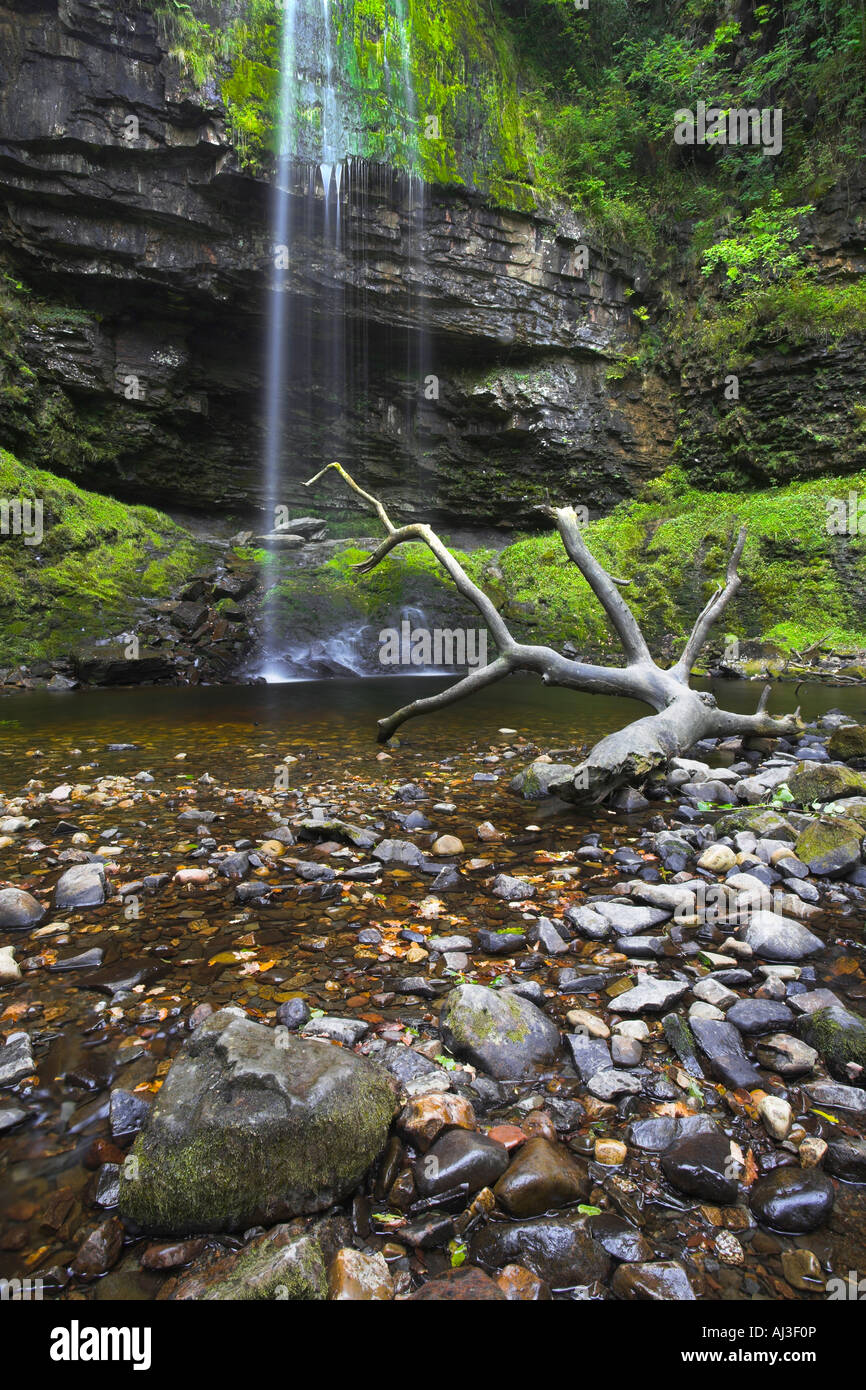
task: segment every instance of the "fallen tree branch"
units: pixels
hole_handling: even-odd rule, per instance
[[[376,511],[388,535],[355,569],[358,574],[370,573],[397,547],[410,541],[426,544],[460,592],[475,608],[488,626],[500,653],[496,659],[435,695],[418,699],[378,722],[378,739],[385,743],[406,720],[443,709],[519,670],[536,674],[546,683],[589,693],[628,696],[656,711],[597,742],[566,783],[552,789],[574,801],[600,801],[622,783],[640,784],[672,757],[681,754],[703,739],[737,733],[773,736],[798,732],[800,711],[778,719],[765,713],[771,687],[764,688],[753,716],[719,710],[712,696],[689,687],[691,669],[711,629],[741,585],[737,570],[746,540],[746,528],[741,528],[727,567],[726,579],[700,613],[677,663],[666,671],[655,663],[633,612],[619,591],[620,581],[611,576],[587,548],[574,507],[541,508],[556,524],[566,553],[595,593],[623,647],[625,666],[606,667],[571,659],[543,645],[517,643],[491,598],[475,583],[430,526],[417,522],[396,529],[381,501],[362,489],[339,463],[331,463],[305,485],[312,486],[331,468]]]

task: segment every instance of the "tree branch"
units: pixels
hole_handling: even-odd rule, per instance
[[[672,674],[683,683],[688,683],[693,665],[705,643],[709,632],[738,590],[741,583],[737,570],[746,540],[746,528],[742,526],[728,564],[725,585],[718,588],[697,619],[680,658],[672,670]]]
[[[378,515],[388,533],[393,533],[395,529],[381,501],[361,488],[348,473],[339,462],[333,461],[303,485],[310,488],[331,469],[335,469],[352,490],[369,502]]]
[[[624,582],[615,580],[592,555],[583,538],[575,510],[570,507],[545,507],[539,508],[556,522],[566,553],[589,584],[615,629],[629,664],[654,664],[645,640],[636,619],[618,589],[616,584]]]
[[[506,653],[515,646],[515,642],[504,620],[489,597],[472,581],[458,561],[429,526],[417,522],[392,531],[368,558],[354,567],[357,574],[367,573],[376,568],[390,551],[404,542],[416,540],[426,544],[452,579],[459,592],[476,607],[487,624],[500,652]]]

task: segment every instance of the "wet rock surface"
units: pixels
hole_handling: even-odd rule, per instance
[[[396,1100],[396,1087],[377,1065],[341,1049],[267,1029],[239,1011],[221,1010],[204,1021],[172,1065],[133,1149],[131,1171],[121,1184],[120,1209],[132,1226],[160,1234],[240,1229],[327,1207],[351,1193],[384,1147]]]

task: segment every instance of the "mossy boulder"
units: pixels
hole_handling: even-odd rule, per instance
[[[239,1010],[228,1008],[211,1015],[185,1044],[169,1071],[149,1117],[124,1168],[120,1190],[120,1212],[133,1228],[157,1234],[238,1230],[324,1209],[351,1193],[384,1147],[395,1106],[396,1084],[384,1068],[339,1047],[254,1023]]]
[[[800,1036],[811,1046],[817,1049],[832,1075],[839,1080],[847,1083],[866,1080],[866,1070],[861,1073],[858,1069],[866,1069],[866,1019],[849,1011],[841,1005],[834,1005],[805,1014],[800,1023]]]
[[[444,1043],[454,1055],[466,1060],[497,1079],[512,1079],[535,1075],[539,1067],[554,1062],[560,1047],[560,1034],[557,1025],[531,1002],[515,994],[493,990],[481,985],[463,985],[452,991],[445,999],[440,1018],[440,1030]]]
[[[759,837],[783,840],[793,843],[797,837],[797,832],[787,819],[771,808],[755,806],[735,810],[722,814],[714,823],[714,831],[717,838],[728,836],[740,831],[751,831]]]
[[[0,544],[0,663],[66,658],[82,652],[106,660],[106,650],[92,652],[92,644],[112,633],[138,629],[147,599],[167,599],[172,591],[212,555],[211,548],[162,514],[148,507],[128,505],[78,486],[51,473],[26,466],[0,448],[0,496],[41,505],[41,542],[36,552],[30,544]],[[128,681],[131,665],[119,647],[116,659]],[[144,675],[140,667],[137,679],[159,678],[160,672]]]
[[[540,760],[536,760],[516,775],[510,783],[510,789],[520,794],[527,800],[538,800],[552,795],[552,787],[558,783],[571,781],[575,773],[575,766],[567,764],[561,764]]]
[[[846,761],[853,758],[866,758],[866,725],[847,725],[834,730],[828,741],[827,748],[831,756]]]
[[[861,863],[861,846],[864,836],[862,825],[845,817],[833,820],[816,820],[801,833],[796,844],[796,857],[807,865],[811,873],[825,877],[840,877]]]
[[[788,786],[795,801],[807,806],[815,802],[828,803],[846,797],[866,795],[866,776],[840,763],[822,763],[800,762],[788,780]]]

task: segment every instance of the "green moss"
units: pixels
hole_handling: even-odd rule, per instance
[[[852,725],[833,730],[827,746],[830,757],[846,760],[853,758],[866,758],[866,725]],[[866,670],[860,668],[862,673],[855,678],[866,680]],[[847,668],[852,671],[857,668]]]
[[[866,625],[863,618],[866,590],[866,536],[828,535],[828,500],[866,489],[866,474],[808,481],[750,493],[696,490],[678,470],[671,470],[645,489],[642,500],[621,504],[609,516],[591,521],[583,532],[592,552],[616,575],[632,582],[625,593],[657,653],[684,641],[697,613],[721,581],[739,525],[747,526],[747,541],[741,565],[742,589],[726,615],[728,632],[798,649],[820,639],[866,646]],[[527,605],[533,632],[560,642],[570,641],[583,652],[612,655],[618,648],[590,588],[569,562],[557,535],[520,538],[493,559],[480,553],[472,557],[473,577],[481,581],[492,573],[506,606]],[[792,613],[791,595],[797,593],[796,613]]]
[[[135,1163],[122,1183],[120,1205],[123,1214],[144,1231],[179,1235],[185,1231],[214,1231],[243,1229],[255,1224],[268,1224],[302,1212],[319,1210],[353,1190],[382,1146],[393,1112],[393,1094],[388,1083],[373,1075],[361,1079],[340,1101],[337,1111],[332,1098],[322,1114],[312,1109],[292,1117],[241,1127],[226,1121],[175,1138],[168,1125],[150,1126],[139,1135],[131,1152]]]
[[[24,534],[0,536],[0,633],[4,663],[61,657],[134,624],[144,599],[164,598],[200,565],[206,550],[168,517],[149,507],[132,507],[76,486],[47,472],[22,465],[9,453],[0,449],[0,499],[42,503],[42,542],[28,546]]]
[[[860,844],[864,836],[863,827],[857,822],[847,818],[816,820],[803,830],[796,842],[796,856],[815,873],[831,873],[839,870],[843,863],[859,859]]]
[[[658,659],[677,656],[696,616],[722,580],[739,526],[747,526],[747,541],[740,568],[742,588],[726,614],[726,633],[713,632],[704,660],[722,655],[727,639],[757,640],[785,655],[823,640],[843,648],[866,647],[866,536],[828,534],[831,500],[866,494],[866,474],[814,480],[751,492],[702,491],[692,487],[681,470],[671,469],[645,488],[641,499],[621,504],[607,516],[590,521],[583,532],[591,550],[613,574],[629,582],[624,591]],[[289,557],[267,556],[268,599],[285,630],[297,625],[326,635],[352,622],[397,626],[404,606],[423,607],[430,622],[477,621],[476,610],[461,599],[429,551],[420,544],[401,547],[369,574],[357,575],[352,568],[368,553],[349,543],[320,568],[301,568]],[[620,648],[592,591],[565,553],[557,533],[519,537],[500,551],[455,552],[468,572],[500,608],[518,639],[572,644],[584,656],[620,662]]]
[[[801,1025],[801,1034],[807,1043],[818,1050],[833,1076],[849,1083],[852,1079],[846,1068],[849,1063],[866,1069],[866,1020],[838,1005],[814,1011],[806,1016]]]
[[[510,207],[533,208],[525,122],[519,97],[517,67],[507,34],[489,0],[332,0],[332,78],[338,93],[337,106],[345,126],[338,139],[347,154],[412,171],[429,182],[462,185],[485,192],[489,198]],[[170,51],[193,86],[217,82],[243,164],[267,172],[277,148],[282,21],[286,12],[273,0],[236,0],[225,23],[209,0],[195,0],[191,6],[175,0],[154,0],[153,10]],[[292,80],[289,111],[293,154],[316,162],[320,159],[326,61],[318,7],[300,5],[296,33],[296,68],[303,76]]]
[[[789,789],[797,802],[807,806],[817,803],[831,803],[846,797],[866,795],[866,776],[848,767],[828,764],[817,764],[810,768],[804,763],[799,763],[788,780]]]
[[[320,631],[323,636],[351,623],[376,625],[382,628],[399,627],[404,606],[419,607],[439,616],[468,619],[476,612],[457,595],[450,581],[425,545],[410,544],[388,557],[372,573],[358,577],[352,567],[367,557],[369,552],[349,543],[321,566],[313,570],[298,567],[290,556],[274,556],[268,560],[266,575],[271,584],[264,598],[265,607],[273,612],[280,630],[289,631],[300,626]]]

